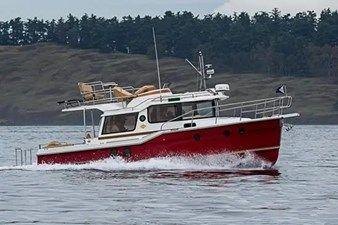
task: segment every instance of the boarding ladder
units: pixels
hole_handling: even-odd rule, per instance
[[[33,157],[32,152],[34,152],[34,150],[32,148],[28,149],[24,149],[17,147],[14,152],[15,156],[15,166],[32,165],[33,163]]]

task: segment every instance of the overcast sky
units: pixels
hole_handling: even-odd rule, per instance
[[[235,12],[247,11],[251,14],[258,11],[270,11],[277,6],[283,13],[289,13],[293,14],[300,11],[314,10],[318,13],[325,8],[338,9],[338,0],[0,0],[0,20],[7,20],[16,17],[20,17],[24,19],[28,18],[32,18],[36,16],[40,18],[49,19],[63,17],[70,13],[80,17],[83,13],[93,14],[109,18],[116,16],[120,18],[125,15],[130,15],[134,16],[139,15],[162,15],[165,11],[170,10],[175,12],[187,10],[192,12],[196,15],[204,15],[219,12],[227,14],[232,14]]]

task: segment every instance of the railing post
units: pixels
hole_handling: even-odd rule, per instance
[[[84,132],[84,136],[86,136],[86,111],[87,110],[83,109],[83,120]]]
[[[24,155],[25,159],[24,162],[26,166],[27,164],[27,152],[28,151],[24,150]]]
[[[215,110],[214,111],[216,115],[215,120],[215,124],[217,124],[218,117],[220,116],[220,109],[219,102],[218,101],[214,101],[216,102]]]
[[[20,149],[20,156],[21,156],[20,160],[21,164],[20,164],[22,167],[23,163],[23,156],[22,149]]]
[[[17,156],[17,148],[15,148],[15,165],[17,166],[18,165]]]
[[[34,164],[32,162],[32,149],[29,149],[30,153],[30,165]]]
[[[95,126],[94,119],[93,110],[91,109],[90,111],[91,115],[92,129],[94,139],[96,135],[95,130]]]
[[[110,85],[109,87],[109,93],[110,101],[112,101],[112,89]]]
[[[219,109],[215,110],[216,115],[215,120],[215,126],[217,123],[217,121],[220,114],[220,107],[218,106],[218,102],[217,104],[217,108]]]
[[[240,116],[240,122],[242,118],[243,104],[243,103],[241,103]]]
[[[258,103],[257,105],[256,103],[255,112],[255,120],[257,117]]]

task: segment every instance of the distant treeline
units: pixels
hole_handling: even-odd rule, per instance
[[[220,69],[237,73],[252,72],[257,72],[281,75],[311,75],[333,77],[338,77],[338,13],[329,9],[322,11],[319,17],[312,11],[298,13],[294,16],[282,15],[278,9],[274,9],[270,13],[260,12],[251,17],[244,12],[230,16],[219,14],[205,16],[201,18],[189,12],[173,13],[169,11],[160,17],[124,17],[120,20],[116,18],[108,19],[86,14],[80,18],[70,15],[65,19],[47,21],[36,18],[23,21],[20,17],[6,22],[0,22],[0,45],[27,45],[42,42],[52,42],[77,48],[86,49],[99,49],[105,52],[121,52],[146,54],[153,58],[153,50],[152,27],[156,29],[160,55],[194,59],[197,51],[202,50],[208,58],[208,62],[212,62]]]

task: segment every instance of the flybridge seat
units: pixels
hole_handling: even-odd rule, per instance
[[[162,93],[169,93],[172,91],[168,88],[158,89],[153,85],[145,85],[138,89],[131,86],[126,87],[122,87],[118,86],[118,84],[114,82],[104,83],[100,81],[88,83],[78,83],[79,89],[84,101],[84,103],[89,102],[93,103],[93,102],[97,103],[110,102],[119,102],[128,101],[134,98]]]
[[[118,98],[120,102],[121,101],[125,101],[138,97],[163,93],[169,93],[172,91],[168,88],[160,89],[156,89],[156,87],[152,85],[147,85],[140,88],[133,94],[127,91],[120,87],[116,87],[114,88],[113,89],[114,96]]]
[[[82,96],[85,101],[90,101],[103,99],[105,96],[104,92],[103,83],[100,81],[96,82],[88,83],[78,83],[79,88]]]
[[[157,88],[153,85],[146,85],[142,87],[137,90],[134,94],[137,95],[151,91],[157,90],[155,89]]]
[[[119,100],[117,101],[125,101],[129,99],[134,97],[135,96],[131,93],[127,91],[121,87],[115,87],[113,88],[113,92],[114,96]]]

